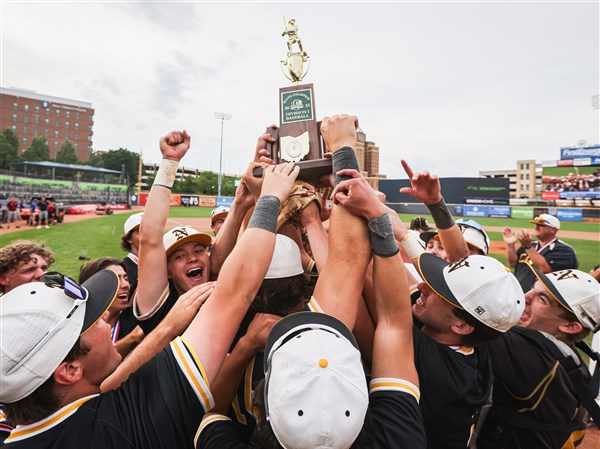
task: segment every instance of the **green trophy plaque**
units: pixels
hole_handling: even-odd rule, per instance
[[[275,141],[267,146],[275,163],[293,162],[300,166],[299,178],[316,186],[319,182],[319,178],[323,175],[331,173],[332,169],[331,159],[323,158],[323,144],[320,132],[320,123],[316,119],[313,84],[299,84],[308,72],[306,64],[309,60],[307,53],[303,50],[302,43],[298,35],[298,28],[293,18],[287,24],[284,17],[285,28],[281,36],[288,36],[288,49],[286,61],[281,61],[284,74],[295,85],[279,88],[279,104],[280,126],[275,131],[268,127],[267,132],[271,133]],[[262,168],[258,168],[252,173],[256,176],[262,176]],[[298,45],[298,50],[294,52],[294,45]]]

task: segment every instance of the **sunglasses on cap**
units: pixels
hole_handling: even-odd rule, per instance
[[[84,288],[79,285],[69,277],[58,272],[47,272],[39,278],[47,286],[53,288],[59,288],[63,289],[66,295],[71,298],[77,300],[85,300],[87,297],[87,293]]]

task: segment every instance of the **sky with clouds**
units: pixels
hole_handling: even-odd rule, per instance
[[[282,37],[283,16],[296,19],[300,36],[312,63],[305,82],[314,83],[317,118],[337,113],[357,114],[368,139],[380,146],[380,171],[392,179],[405,177],[399,159],[405,158],[417,169],[427,169],[442,176],[477,176],[479,170],[515,168],[515,159],[558,160],[560,147],[576,145],[579,140],[600,144],[598,110],[592,108],[592,96],[599,94],[599,2],[346,2],[338,3],[294,2],[171,2],[1,1],[1,86],[32,89],[39,93],[91,102],[95,108],[94,149],[126,148],[143,152],[144,160],[159,161],[158,137],[173,129],[187,129],[192,136],[192,147],[183,165],[218,171],[221,122],[214,118],[214,112],[229,112],[233,118],[224,124],[223,171],[241,174],[252,156],[256,139],[269,123],[278,122],[278,89],[292,84],[283,76],[279,62],[286,57],[286,38]]]

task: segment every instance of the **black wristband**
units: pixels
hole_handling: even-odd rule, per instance
[[[257,228],[266,230],[276,234],[277,230],[277,222],[280,204],[280,200],[274,196],[268,195],[260,197],[256,203],[252,216],[248,224],[248,228]]]
[[[396,255],[399,251],[394,235],[390,218],[385,212],[384,214],[368,221],[368,225],[370,236],[372,251],[378,256],[386,258]]]
[[[353,148],[347,146],[340,149],[332,153],[332,166],[334,177],[334,185],[337,186],[341,181],[351,179],[353,178],[350,176],[345,176],[339,177],[335,174],[339,171],[345,169],[354,169],[360,172],[360,168],[356,156],[356,154]]]
[[[431,214],[437,228],[443,230],[450,229],[455,223],[455,222],[445,203],[443,197],[438,203],[432,204],[427,206]]]

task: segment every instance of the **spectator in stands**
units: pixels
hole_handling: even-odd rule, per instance
[[[16,197],[11,196],[7,204],[8,216],[7,220],[9,229],[11,224],[15,223],[16,228],[21,228],[18,224],[19,219],[20,219],[19,215],[19,211],[18,207],[19,203]]]
[[[49,204],[45,196],[42,196],[40,200],[37,203],[37,207],[39,211],[39,222],[37,228],[37,229],[41,229],[41,228],[43,224],[47,230],[49,228],[48,223],[48,204]]]
[[[39,243],[21,240],[23,241],[16,241],[0,249],[0,293],[5,294],[16,287],[26,283],[39,281],[41,276],[47,272],[49,267],[54,261],[54,256],[52,251],[45,247],[43,243]]]
[[[534,233],[524,230],[519,230],[514,236],[511,229],[506,227],[503,233],[503,237],[507,247],[507,259],[510,266],[515,269],[515,274],[524,292],[528,292],[532,287],[535,281],[535,276],[527,264],[532,264],[543,273],[548,273],[565,269],[578,269],[578,260],[574,249],[569,245],[559,240],[557,234],[560,228],[560,221],[555,217],[549,214],[542,214],[529,223],[535,224]],[[522,245],[516,250],[515,245],[518,240]],[[533,241],[534,235],[538,241]]]
[[[210,216],[211,222],[211,228],[215,236],[217,235],[225,220],[229,212],[229,207],[219,206],[212,211]]]

